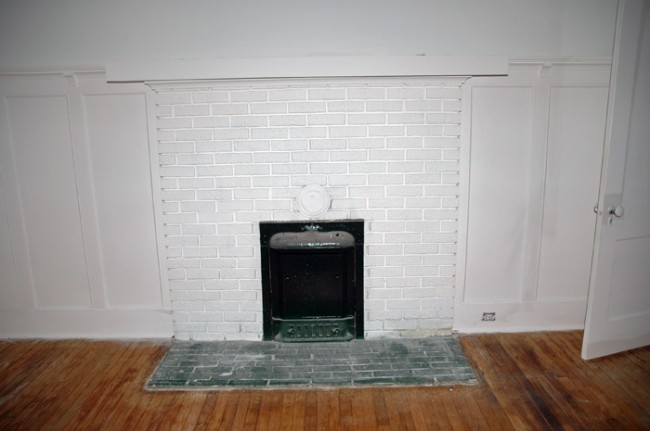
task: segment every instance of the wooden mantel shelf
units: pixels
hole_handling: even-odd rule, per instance
[[[496,56],[471,56],[467,57],[447,56],[443,57],[425,56],[377,57],[321,57],[265,58],[191,59],[107,63],[106,68],[107,81],[112,82],[125,82],[248,79],[364,77],[441,76],[467,76],[508,75],[508,58]]]

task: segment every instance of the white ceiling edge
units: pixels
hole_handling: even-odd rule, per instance
[[[218,59],[208,60],[167,60],[106,63],[106,76],[108,82],[132,82],[247,79],[292,78],[372,77],[441,76],[484,76],[507,75],[509,59],[504,56],[450,56],[440,57],[418,56],[402,57],[310,57]]]

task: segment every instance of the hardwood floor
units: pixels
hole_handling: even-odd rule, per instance
[[[477,335],[461,336],[461,343],[482,381],[478,386],[347,389],[208,392],[146,392],[142,388],[170,343],[142,341],[134,342],[68,340],[64,341],[0,341],[0,430],[274,430],[532,430],[555,429],[578,430],[650,430],[650,347],[587,362],[579,358],[582,333],[576,332],[552,333]]]

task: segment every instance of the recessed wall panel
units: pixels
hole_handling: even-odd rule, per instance
[[[17,277],[13,254],[12,242],[9,228],[6,203],[4,196],[4,190],[2,180],[2,174],[0,171],[0,309],[6,309],[17,308],[20,304],[20,290]]]
[[[525,236],[528,210],[532,136],[532,87],[477,87],[472,90],[471,163],[469,198],[466,275],[465,282],[465,302],[504,302],[516,300],[520,295],[521,283],[524,276]]]
[[[149,155],[145,96],[141,94],[91,95],[85,97],[88,137],[95,203],[106,292],[109,307],[161,307],[161,293],[160,276],[157,255]]]
[[[573,87],[559,87],[551,89],[550,98],[548,140],[546,162],[546,175],[538,288],[537,297],[540,301],[586,299],[588,291],[596,217],[593,208],[598,200],[598,194],[604,137],[604,122],[607,100],[607,88]]]
[[[91,303],[86,267],[70,133],[67,101],[65,97],[17,97],[7,99],[9,119],[15,162],[15,169],[24,218],[24,225],[29,251],[31,275],[37,308],[70,308],[89,307]]]

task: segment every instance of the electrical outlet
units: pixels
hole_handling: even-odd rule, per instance
[[[481,320],[484,321],[495,321],[496,319],[496,312],[484,312],[483,311]]]

